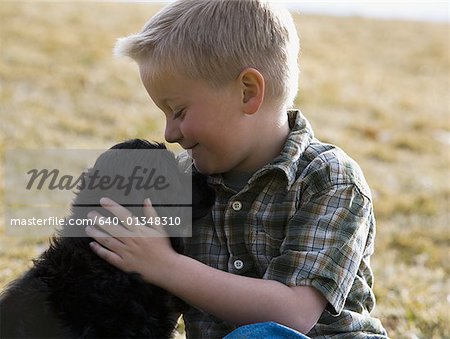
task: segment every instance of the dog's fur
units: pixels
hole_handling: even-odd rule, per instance
[[[114,267],[95,255],[89,247],[90,237],[73,237],[70,230],[66,225],[57,236],[53,237],[50,247],[34,263],[33,267],[20,278],[10,284],[0,298],[0,338],[31,338],[35,337],[58,338],[170,338],[181,310],[173,306],[181,303],[174,302],[175,298],[161,288],[147,283],[136,273],[126,273]],[[193,176],[193,218],[199,218],[208,212],[214,200],[214,195],[202,175]],[[88,210],[94,209],[103,215],[109,215],[100,207],[90,209],[77,207],[80,201],[98,201],[105,193],[92,190],[80,190],[73,204],[71,218],[85,218]],[[165,149],[164,145],[150,143],[144,140],[135,139],[116,145],[111,149]],[[127,159],[118,159],[109,149],[98,158],[92,170],[100,168],[115,168],[119,162],[123,165]],[[178,172],[178,166],[172,153],[166,150],[161,155],[168,166],[165,170],[172,175],[185,175]],[[181,238],[171,238],[172,245],[177,252],[182,250]],[[133,201],[143,201],[146,196],[142,190],[138,190],[133,197]],[[133,215],[142,216],[142,207],[131,208]],[[148,168],[156,165],[146,163]]]

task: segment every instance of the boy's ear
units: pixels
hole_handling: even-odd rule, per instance
[[[247,68],[241,72],[238,79],[242,90],[242,99],[241,103],[244,113],[249,114],[253,114],[257,112],[261,106],[263,102],[264,98],[265,86],[265,82],[264,78],[260,72],[253,68]]]

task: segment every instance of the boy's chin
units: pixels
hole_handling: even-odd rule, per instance
[[[204,175],[210,175],[217,174],[221,173],[214,165],[205,161],[196,160],[194,157],[193,160],[194,165],[198,172],[199,172]]]
[[[194,165],[198,172],[199,172],[204,175],[210,175],[214,174],[212,170],[212,169],[207,166],[206,166],[200,162],[198,162],[194,159],[193,161]]]

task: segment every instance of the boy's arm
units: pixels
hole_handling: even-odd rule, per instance
[[[219,318],[239,325],[269,321],[274,321],[297,330],[305,334],[315,325],[325,308],[327,301],[315,288],[306,286],[290,287],[274,280],[257,279],[236,275],[218,270],[186,256],[176,253],[170,245],[168,238],[162,237],[133,236],[132,232],[118,225],[114,231],[121,237],[108,237],[98,229],[90,227],[86,228],[87,234],[99,243],[91,242],[92,249],[99,256],[118,268],[128,272],[138,272],[147,281],[155,284],[165,289],[196,307]],[[104,207],[122,220],[126,219],[130,213],[127,209],[109,200],[100,200]],[[144,205],[144,212],[148,217],[156,213],[147,201]],[[96,212],[89,215],[92,219]]]
[[[317,322],[325,308],[327,301],[315,288],[307,286],[298,286],[290,287],[276,281],[252,278],[236,275],[215,269],[186,256],[176,254],[171,257],[167,263],[168,270],[157,279],[155,283],[183,299],[194,306],[221,319],[240,325],[269,321],[273,321],[284,325],[306,334]]]
[[[261,322],[273,321],[284,325],[306,334],[315,325],[325,308],[327,301],[315,288],[307,286],[298,286],[290,287],[273,280],[258,279],[236,275],[213,268],[186,256],[178,254],[170,248],[162,245],[168,239],[162,238],[130,238],[134,244],[129,247],[152,248],[161,251],[159,257],[165,258],[164,263],[160,265],[154,265],[150,263],[140,266],[139,272],[144,279],[161,287],[181,298],[195,307],[226,321],[239,325]],[[112,249],[113,252],[94,243],[93,249],[98,255],[114,265],[122,269],[124,254],[120,259],[114,254],[116,245],[113,244],[115,238],[105,238],[100,235],[99,231],[90,229],[87,233],[99,242]],[[147,258],[152,258],[148,251],[144,251]],[[125,237],[121,241],[128,241]]]

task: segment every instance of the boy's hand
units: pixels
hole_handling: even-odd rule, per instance
[[[88,215],[92,220],[96,219],[97,228],[90,226],[86,227],[86,234],[97,241],[90,243],[92,249],[97,255],[116,267],[126,272],[135,272],[141,274],[146,281],[159,285],[161,280],[166,276],[165,273],[170,274],[167,261],[176,256],[177,254],[173,249],[168,238],[162,228],[146,227],[141,224],[129,225],[100,225],[99,221],[102,215],[92,210]],[[102,198],[100,201],[102,207],[114,214],[120,221],[131,220],[132,215],[129,210],[108,198]],[[144,214],[146,218],[156,218],[157,214],[149,199],[144,200]]]

